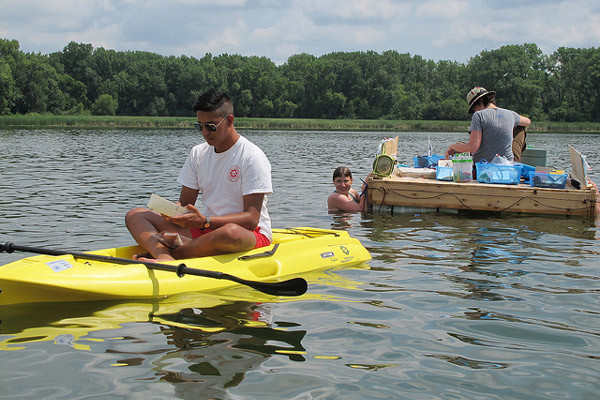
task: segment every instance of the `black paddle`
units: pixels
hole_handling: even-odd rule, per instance
[[[11,242],[0,245],[0,253],[3,252],[11,253],[15,251],[20,251],[57,256],[64,255],[71,255],[76,258],[128,264],[142,264],[150,269],[154,269],[175,272],[180,278],[186,274],[218,279],[228,280],[248,286],[258,291],[268,294],[278,296],[298,296],[304,294],[307,290],[307,282],[302,278],[295,278],[281,282],[264,282],[247,280],[221,272],[191,268],[187,267],[185,264],[173,265],[136,260],[132,260],[123,258],[79,252],[47,249],[17,245]]]

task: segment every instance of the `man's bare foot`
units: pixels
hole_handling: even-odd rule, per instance
[[[151,254],[147,253],[142,253],[144,254],[135,254],[132,256],[132,260],[139,260],[140,258],[144,258],[151,257]]]
[[[176,248],[183,244],[182,239],[178,233],[174,232],[161,232],[153,236],[160,242],[160,243],[172,249]]]
[[[158,258],[144,257],[140,257],[136,260],[146,262],[160,262],[173,261],[176,259],[175,258],[167,254],[162,254],[157,257]]]

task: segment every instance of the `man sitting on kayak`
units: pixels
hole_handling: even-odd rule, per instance
[[[198,120],[194,125],[202,134],[206,142],[193,147],[178,177],[178,182],[182,184],[179,203],[187,208],[188,213],[179,216],[167,217],[146,208],[135,208],[127,213],[126,224],[133,237],[155,260],[160,261],[207,256],[248,250],[269,245],[272,240],[271,223],[267,208],[267,195],[272,193],[271,165],[262,150],[237,132],[234,126],[233,106],[228,96],[221,91],[213,89],[199,96],[193,107]],[[203,215],[194,205],[199,194],[206,209]],[[181,238],[175,244],[168,237]]]

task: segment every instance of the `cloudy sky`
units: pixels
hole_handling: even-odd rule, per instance
[[[600,0],[504,0],[500,1],[476,0],[173,0],[166,1],[152,0],[0,0],[0,38],[18,40],[22,51],[48,53],[61,50],[71,41],[117,50],[143,50],[165,55],[203,57],[206,53],[266,56],[280,65],[292,54],[305,53],[317,56],[336,51],[377,51],[394,50],[421,56],[426,59],[465,62],[482,51],[495,49],[506,44],[535,43],[546,55],[561,47],[598,47],[600,43]]]

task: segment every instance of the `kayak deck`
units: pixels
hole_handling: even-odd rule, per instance
[[[186,292],[219,290],[237,284],[231,281],[190,275],[180,277],[174,272],[149,269],[139,264],[117,264],[113,262],[80,259],[69,255],[55,256],[39,255],[12,262],[0,268],[0,305],[31,302],[100,300],[121,298],[138,299],[160,298]],[[173,261],[167,264],[179,265],[183,262],[187,267],[222,272],[247,280],[274,282],[292,275],[297,275],[309,271],[345,265],[349,266],[363,263],[371,258],[368,252],[357,239],[352,238],[344,231],[300,227],[302,228],[273,229],[273,245],[240,253]],[[88,253],[129,259],[135,254],[143,251],[138,245],[93,251]]]

